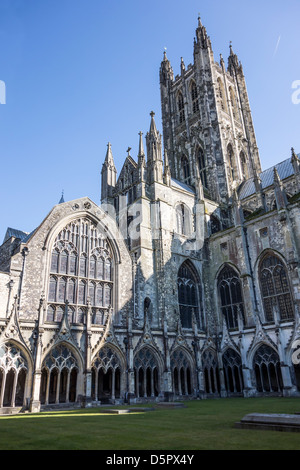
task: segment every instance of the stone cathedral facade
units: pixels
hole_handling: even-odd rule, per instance
[[[117,174],[110,143],[102,169],[101,204],[96,204],[87,197],[66,202],[62,199],[31,234],[9,228],[0,250],[0,409],[16,407],[36,411],[57,406],[94,406],[107,403],[138,403],[153,401],[236,396],[247,397],[267,395],[300,396],[300,368],[295,346],[300,338],[300,263],[300,160],[295,151],[287,151],[287,159],[262,172],[242,65],[231,47],[227,66],[222,57],[216,63],[206,30],[199,18],[194,41],[194,63],[186,67],[181,58],[181,74],[175,77],[165,52],[160,68],[162,134],[156,129],[155,114],[151,113],[149,132],[139,135],[139,151],[136,159],[128,153],[121,172]]]

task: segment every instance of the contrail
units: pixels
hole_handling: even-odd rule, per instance
[[[278,38],[278,39],[275,50],[273,56],[274,58],[276,54],[277,53],[281,38],[281,34]]]

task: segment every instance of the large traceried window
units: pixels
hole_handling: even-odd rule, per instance
[[[294,314],[292,298],[290,290],[288,275],[287,270],[282,261],[275,255],[268,253],[263,259],[260,265],[259,274],[260,284],[266,321],[270,322],[274,322],[274,312],[277,311],[281,320],[288,320],[293,318]]]
[[[181,323],[183,328],[192,328],[193,314],[197,323],[199,327],[201,323],[200,320],[201,313],[200,310],[200,302],[199,283],[196,276],[195,271],[192,266],[190,262],[184,262],[180,268],[178,274],[178,291],[179,307]]]
[[[239,277],[237,273],[231,267],[226,265],[222,270],[219,275],[218,280],[218,289],[220,298],[221,308],[222,314],[225,318],[228,329],[234,329],[238,328],[239,324],[239,316],[243,321],[244,317],[244,305],[242,295],[241,285]]]
[[[112,306],[113,298],[113,258],[110,246],[106,238],[89,219],[82,218],[71,223],[59,233],[53,245],[50,269],[50,274],[48,296],[48,307],[46,321],[60,321],[63,315],[65,302],[69,301],[69,321],[76,323],[84,323],[86,317],[88,298],[92,307],[93,314],[92,323],[104,324],[109,310]]]

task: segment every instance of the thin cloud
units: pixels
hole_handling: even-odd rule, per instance
[[[281,39],[281,35],[279,35],[276,46],[274,52],[273,56],[274,58],[277,53]]]

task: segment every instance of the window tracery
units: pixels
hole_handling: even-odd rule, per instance
[[[221,310],[222,314],[225,318],[228,329],[234,329],[238,328],[239,324],[239,316],[243,321],[244,317],[244,306],[242,294],[241,285],[239,277],[235,271],[229,266],[225,266],[220,273],[218,277],[218,287],[220,299],[221,306]]]
[[[282,261],[274,254],[269,254],[265,256],[260,265],[259,274],[260,283],[265,315],[266,321],[270,322],[274,322],[274,311],[277,311],[280,320],[289,320],[294,318],[294,311],[287,270]]]
[[[179,307],[181,323],[183,328],[192,328],[193,315],[197,323],[200,327],[200,296],[198,286],[198,282],[196,276],[187,262],[185,262],[179,270],[177,283],[178,285],[178,293]]]
[[[199,110],[198,93],[197,87],[195,82],[193,81],[192,80],[191,88],[191,92],[192,106],[193,112],[194,114],[198,112]]]
[[[185,118],[184,101],[183,96],[181,92],[178,95],[177,103],[178,103],[179,118],[179,122],[180,124],[184,122],[185,122]]]
[[[90,220],[82,218],[71,223],[59,233],[53,245],[50,268],[50,274],[48,296],[48,305],[46,321],[61,321],[64,309],[64,305],[67,299],[72,313],[69,317],[75,323],[82,323],[86,316],[87,303],[89,299],[93,309],[92,323],[102,323],[107,316],[108,310],[112,305],[113,299],[113,258],[110,246],[106,238]]]

